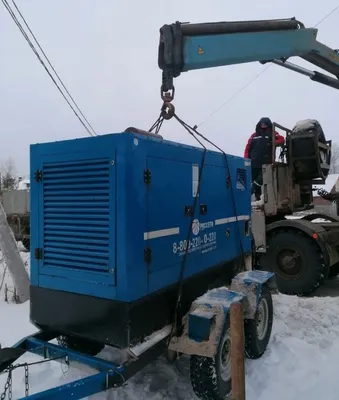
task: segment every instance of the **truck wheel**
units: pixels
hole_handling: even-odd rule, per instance
[[[323,281],[326,275],[326,268],[322,254],[315,241],[308,237],[300,231],[280,231],[272,232],[268,239],[268,252],[260,258],[260,269],[272,271],[276,274],[276,280],[279,291],[282,293],[293,295],[308,294],[314,291]]]
[[[94,356],[101,352],[104,349],[105,345],[86,339],[74,337],[72,336],[58,336],[57,341],[58,345],[64,347]]]
[[[245,352],[247,357],[253,359],[259,359],[265,352],[270,339],[273,322],[273,305],[271,292],[267,286],[263,286],[261,296],[254,319],[245,319],[244,325],[245,337]]]
[[[190,378],[193,390],[200,400],[224,400],[231,392],[231,341],[229,319],[227,320],[225,331],[215,358],[204,357],[193,355],[190,359]]]
[[[23,240],[22,238],[22,243],[25,248],[29,251],[30,251],[30,239],[28,238],[24,238]]]

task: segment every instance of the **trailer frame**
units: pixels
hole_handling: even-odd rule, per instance
[[[212,358],[217,357],[224,334],[225,322],[232,313],[233,307],[241,307],[241,314],[243,319],[254,320],[261,299],[262,291],[266,285],[270,290],[275,288],[275,277],[273,273],[265,271],[249,270],[238,273],[233,279],[229,286],[224,286],[208,291],[202,296],[194,300],[189,311],[183,320],[183,329],[180,333],[173,329],[173,324],[167,325],[136,346],[122,350],[127,357],[122,363],[109,361],[50,342],[58,337],[60,333],[49,331],[40,331],[24,338],[11,347],[0,349],[0,373],[8,372],[8,377],[5,387],[5,391],[0,395],[0,399],[4,400],[8,391],[11,399],[12,385],[12,371],[24,366],[26,374],[26,396],[17,400],[57,400],[69,397],[76,400],[114,388],[123,387],[126,381],[158,357],[165,353],[166,349],[173,353]],[[55,360],[69,366],[72,363],[80,363],[98,371],[89,376],[30,395],[28,391],[28,366],[42,363]],[[13,364],[27,352],[41,356],[43,360],[30,363]],[[233,318],[234,329],[231,328],[231,335],[238,339],[241,323]],[[244,348],[237,348],[233,348],[232,353],[240,361],[239,354],[245,352]],[[239,391],[243,387],[242,378],[236,374],[236,379]],[[268,338],[272,335],[269,328]],[[239,371],[245,369],[240,366]]]
[[[72,399],[77,400],[113,388],[117,388],[124,385],[127,380],[164,352],[167,336],[151,347],[147,349],[136,358],[132,357],[124,363],[120,364],[114,362],[108,361],[48,342],[59,336],[56,333],[39,331],[38,332],[26,337],[10,348],[5,348],[0,350],[0,373],[8,372],[9,376],[13,370],[22,367],[33,365],[39,363],[51,361],[57,361],[69,365],[72,363],[80,363],[98,371],[87,377],[30,395],[23,397],[17,400],[23,400],[62,399],[72,395]],[[43,360],[39,362],[17,364],[13,365],[14,362],[26,352],[41,356]]]

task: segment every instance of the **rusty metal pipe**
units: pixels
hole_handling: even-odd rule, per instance
[[[296,30],[304,27],[302,23],[292,18],[288,19],[259,20],[251,21],[228,21],[204,23],[181,23],[180,27],[183,35],[188,36],[209,35],[224,34],[241,33],[284,30]]]

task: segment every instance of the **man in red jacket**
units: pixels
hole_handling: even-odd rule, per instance
[[[273,155],[272,141],[273,135],[273,125],[271,119],[264,117],[257,123],[255,132],[249,137],[243,157],[251,159],[251,166],[253,189],[257,200],[260,200],[262,180],[262,166],[266,164],[271,164]],[[285,142],[285,138],[278,133],[274,131],[275,139],[275,146],[283,146]]]

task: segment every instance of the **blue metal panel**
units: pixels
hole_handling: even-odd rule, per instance
[[[32,175],[32,241],[35,247],[41,247],[44,251],[44,261],[35,260],[32,252],[31,270],[32,284],[53,289],[130,302],[178,282],[191,216],[185,216],[185,206],[194,206],[193,187],[196,183],[194,175],[202,160],[202,149],[158,139],[124,133],[97,137],[36,145],[31,147],[31,172],[41,168],[44,174],[43,183],[36,183]],[[240,250],[239,241],[241,237],[244,252],[251,252],[251,237],[245,234],[245,227],[250,217],[250,167],[248,161],[240,157],[228,156],[229,171],[234,191],[236,210],[233,202],[231,189],[227,184],[227,172],[224,155],[208,150],[202,177],[198,207],[184,277],[189,277],[238,257]],[[144,183],[144,168],[151,169],[152,178],[150,186]],[[144,261],[144,247],[150,247],[152,254],[149,266]],[[207,214],[200,214],[199,205],[207,205]]]
[[[156,148],[162,144],[162,139],[154,139],[144,138],[137,135],[127,135],[128,140],[123,151],[117,152],[117,215],[117,263],[119,267],[117,270],[117,278],[118,282],[117,291],[117,298],[121,301],[131,301],[139,299],[147,295],[147,267],[144,261],[144,249],[145,247],[143,235],[146,229],[147,207],[146,192],[147,194],[147,186],[144,181],[144,171],[147,167],[147,153],[149,150],[149,143],[155,142]]]
[[[149,238],[146,242],[152,251],[152,260],[149,267],[149,273],[153,273],[157,271],[178,265],[178,258],[177,253],[186,251],[182,242],[180,248],[179,238],[187,239],[191,218],[190,216],[185,216],[185,206],[192,206],[193,202],[191,182],[192,182],[192,163],[186,161],[179,158],[178,160],[169,160],[164,158],[160,158],[163,154],[159,153],[159,158],[149,157],[147,160],[147,166],[150,170],[152,175],[152,182],[147,191],[147,234]],[[173,246],[177,246],[176,250]]]
[[[39,273],[41,265],[41,261],[35,259],[34,254],[34,249],[39,247],[39,243],[41,224],[40,212],[41,208],[42,192],[40,189],[40,183],[36,182],[34,178],[35,171],[41,169],[41,161],[40,157],[36,155],[35,149],[32,145],[30,148],[30,216],[30,245],[31,251],[30,255],[31,259],[30,266],[30,281],[31,285],[39,286]]]
[[[188,334],[189,338],[195,341],[205,341],[209,339],[211,328],[215,314],[211,312],[206,312],[199,310],[191,312],[188,316]]]
[[[110,183],[110,158],[104,159],[93,159],[59,162],[45,162],[43,166],[43,195],[44,241],[43,245],[44,253],[44,268],[68,268],[71,264],[74,269],[108,271],[110,267],[114,267],[114,246],[111,246],[113,253],[110,254],[110,240],[114,244],[114,238],[110,237],[110,219],[114,220],[114,210],[112,215],[110,211],[110,196],[115,195],[111,191],[114,187],[114,181]]]
[[[183,71],[221,66],[265,60],[279,59],[302,55],[307,53],[315,46],[316,40],[316,29],[299,29],[301,30],[285,31],[256,32],[244,33],[185,37],[184,50],[184,64]]]
[[[40,270],[42,274],[52,275],[76,280],[95,281],[109,285],[115,285],[115,203],[109,200],[114,198],[115,183],[114,174],[115,170],[111,164],[114,159],[114,150],[105,157],[81,159],[83,155],[70,158],[68,154],[63,161],[59,155],[57,162],[50,159],[43,160],[43,179],[42,183],[43,197],[43,264]]]
[[[174,146],[170,143],[164,143],[153,149],[153,145],[148,144],[148,154],[153,156],[148,158],[148,165],[152,173],[152,182],[148,190],[148,220],[147,231],[150,236],[147,245],[152,251],[152,260],[148,268],[149,274],[148,293],[159,290],[178,281],[181,265],[187,242],[189,225],[192,217],[185,216],[185,206],[192,206],[194,201],[193,192],[193,166],[201,166],[202,154],[201,149]],[[203,172],[195,224],[199,229],[192,235],[189,247],[189,255],[186,262],[184,277],[188,277],[203,271],[215,265],[235,259],[240,254],[240,245],[238,241],[242,240],[243,250],[248,253],[251,249],[251,238],[245,225],[249,223],[250,215],[250,164],[240,157],[227,156],[234,192],[236,208],[235,211],[231,188],[227,184],[227,172],[224,155],[217,152],[209,151],[206,156],[206,160]],[[207,205],[207,212],[204,216],[200,214],[200,205]],[[244,178],[241,186],[236,183],[239,173]],[[237,227],[236,216],[240,218]]]
[[[89,396],[102,392],[106,390],[106,380],[108,376],[113,376],[115,372],[111,371],[107,373],[102,372],[82,379],[77,380],[67,384],[62,385],[40,392],[18,399],[19,400],[62,400],[67,399],[77,400],[86,398]]]
[[[34,258],[34,251],[31,257],[32,284],[52,288],[93,295],[97,295],[101,292],[101,297],[114,297],[115,289],[109,296],[109,288],[115,285],[116,263],[115,252],[116,248],[115,193],[116,188],[115,148],[104,143],[98,148],[98,144],[85,140],[61,142],[53,144],[31,146],[31,171],[33,184],[31,190],[31,200],[35,207],[31,213],[31,229],[34,245],[43,249],[43,260],[39,261]],[[34,182],[34,173],[38,168],[43,174],[42,182]]]

